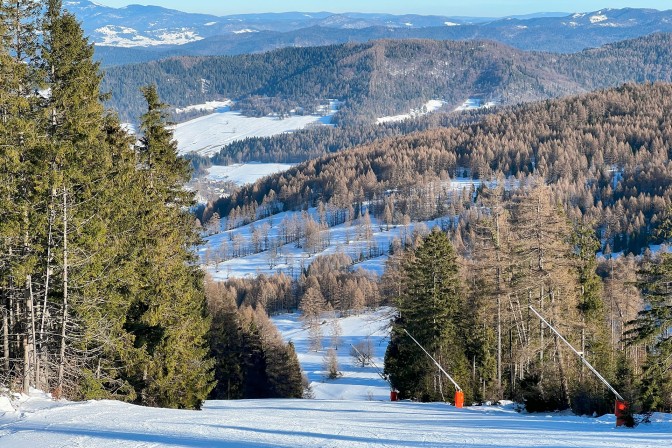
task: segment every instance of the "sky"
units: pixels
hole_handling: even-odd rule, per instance
[[[348,0],[330,1],[308,0],[199,0],[187,2],[183,0],[93,0],[97,3],[114,7],[121,7],[130,4],[150,4],[185,11],[221,15],[267,12],[285,12],[290,11],[313,12],[323,11],[336,12],[382,12],[394,14],[409,13],[427,15],[467,16],[480,17],[493,17],[540,12],[590,12],[605,8],[621,8],[625,7],[648,8],[663,10],[672,9],[672,2],[668,0],[468,0]]]

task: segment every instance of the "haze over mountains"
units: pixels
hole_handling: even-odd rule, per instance
[[[486,18],[350,13],[336,14],[327,12],[309,13],[298,12],[218,16],[187,13],[155,6],[132,5],[124,8],[111,8],[83,0],[65,2],[64,6],[80,19],[85,32],[97,46],[97,57],[106,65],[140,62],[181,55],[229,55],[261,52],[289,46],[313,46],[352,42],[364,42],[374,39],[393,39],[420,38],[442,40],[485,39],[498,41],[521,49],[560,52],[574,52],[612,42],[641,36],[656,32],[672,32],[672,11],[630,8],[571,13],[543,13],[503,18]]]

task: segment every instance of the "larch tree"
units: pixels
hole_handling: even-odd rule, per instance
[[[578,287],[571,246],[571,229],[561,209],[554,201],[552,192],[548,186],[534,184],[519,192],[510,205],[511,226],[515,242],[514,249],[516,270],[513,274],[513,284],[518,294],[519,303],[533,306],[571,341],[577,332],[578,310]],[[539,402],[528,400],[529,409],[536,407],[565,408],[570,407],[570,362],[574,365],[576,360],[571,360],[558,339],[540,320],[527,327],[527,344],[522,348],[518,357],[520,378],[526,378],[526,390],[522,391],[523,395],[529,391]]]

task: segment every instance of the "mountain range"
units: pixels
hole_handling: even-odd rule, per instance
[[[501,18],[488,18],[352,13],[335,14],[328,12],[305,13],[298,12],[232,15],[220,17],[212,15],[187,13],[156,6],[131,5],[123,8],[111,8],[85,0],[63,2],[64,6],[78,17],[86,33],[96,45],[98,57],[105,66],[136,62],[142,62],[180,55],[230,55],[262,52],[289,46],[313,46],[352,42],[364,42],[375,39],[394,39],[417,38],[444,40],[486,39],[501,42],[520,49],[559,52],[576,52],[587,48],[658,32],[672,32],[672,12],[638,8],[608,9],[582,13],[542,13]]]
[[[363,121],[370,122],[379,117],[404,113],[436,98],[454,108],[471,96],[503,104],[514,104],[620,85],[625,82],[672,81],[672,33],[660,33],[571,54],[558,54],[521,50],[491,41],[388,40],[307,48],[288,48],[261,54],[209,57],[181,57],[147,63],[107,68],[102,90],[112,92],[110,106],[119,111],[123,119],[131,121],[141,113],[143,105],[140,86],[156,83],[163,100],[178,108],[215,99],[226,98],[244,102],[247,109],[265,115],[299,107],[310,113],[315,113],[321,101],[334,97],[344,102],[337,116],[338,124],[345,125]]]

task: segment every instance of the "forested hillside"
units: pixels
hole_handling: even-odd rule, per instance
[[[353,224],[367,244],[374,218],[378,230],[391,233],[385,272],[379,280],[355,269],[354,260],[344,254],[357,242],[344,241],[336,254],[318,258],[292,278],[282,275],[227,282],[228,296],[240,304],[261,306],[270,311],[297,307],[310,316],[329,309],[344,312],[385,302],[398,307],[384,369],[403,397],[421,400],[443,400],[451,384],[432,370],[423,355],[404,333],[406,329],[415,335],[455,377],[471,401],[508,397],[525,403],[529,411],[570,408],[580,413],[605,412],[612,406],[609,394],[532,314],[529,304],[542,312],[616,388],[641,409],[668,409],[672,404],[669,398],[669,339],[665,332],[671,317],[668,296],[670,255],[597,259],[596,251],[640,250],[646,242],[669,240],[671,190],[669,150],[672,145],[672,85],[663,83],[624,86],[574,97],[525,105],[485,117],[478,123],[396,137],[303,163],[285,173],[271,176],[210,207],[205,214],[218,210],[234,251],[223,252],[234,260],[248,252],[267,251],[272,262],[274,251],[287,253],[286,244],[309,250],[329,237],[332,227]],[[471,176],[483,182],[477,190],[451,189],[451,177]],[[231,229],[264,217],[248,241]],[[431,230],[416,223],[435,219],[442,227]],[[305,210],[282,218],[273,215],[280,210]],[[269,238],[269,219],[276,220]]]
[[[571,98],[520,106],[498,114],[487,115],[477,124],[452,128],[434,129],[404,137],[390,138],[374,144],[309,161],[285,173],[269,177],[213,205],[221,216],[227,216],[233,209],[263,205],[272,197],[282,202],[286,210],[314,206],[320,202],[336,208],[366,202],[374,216],[382,217],[387,204],[398,212],[397,216],[409,215],[412,221],[436,217],[448,207],[456,214],[464,213],[461,203],[445,197],[443,202],[431,196],[443,182],[466,174],[484,180],[512,177],[522,184],[528,176],[538,177],[553,186],[553,194],[564,206],[569,218],[591,223],[600,236],[603,248],[617,251],[627,248],[638,251],[642,245],[655,239],[653,231],[665,214],[672,198],[669,152],[672,137],[670,114],[672,86],[662,84],[630,85]]]
[[[80,1],[69,6],[83,21],[84,27],[96,42],[96,56],[107,66],[155,60],[177,56],[211,56],[259,53],[286,47],[307,47],[371,41],[379,39],[492,40],[523,50],[558,52],[575,52],[626,39],[631,39],[657,32],[672,32],[672,12],[640,8],[605,9],[592,12],[578,11],[574,14],[552,13],[536,14],[495,19],[435,16],[347,13],[343,14],[321,13],[252,14],[223,17],[206,17],[166,11],[160,8],[138,7],[116,10]],[[161,22],[164,27],[156,28],[156,22]],[[176,46],[176,41],[184,43]]]
[[[206,58],[184,57],[108,69],[102,89],[112,93],[111,105],[120,112],[123,119],[132,120],[143,104],[137,88],[148,83],[156,83],[163,98],[173,106],[184,106],[220,97],[252,102],[267,98],[260,103],[267,105],[271,99],[282,108],[301,106],[306,112],[315,112],[321,101],[332,97],[346,102],[336,119],[342,124],[351,124],[362,120],[370,122],[377,117],[402,113],[420,106],[430,99],[443,99],[449,106],[461,104],[468,97],[479,97],[505,104],[513,104],[614,86],[630,81],[670,81],[672,34],[657,34],[574,54],[555,54],[521,51],[494,42],[474,41],[390,40],[307,48],[289,48],[262,54]]]

